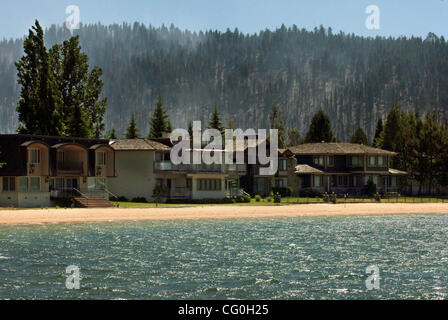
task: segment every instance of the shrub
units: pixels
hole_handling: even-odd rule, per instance
[[[110,201],[115,202],[128,202],[128,199],[127,198],[123,196],[118,196],[120,197],[112,197],[111,196]]]
[[[292,188],[288,187],[273,187],[272,189],[274,194],[278,194],[277,193],[281,195],[281,197],[291,197],[292,195]]]
[[[135,197],[137,198],[133,198],[131,202],[138,203],[147,203],[147,200],[143,197]]]
[[[256,195],[255,198],[256,202],[261,202],[261,196],[260,195]]]
[[[330,197],[332,203],[335,204],[337,203],[337,195],[334,193],[332,193]]]
[[[281,197],[280,193],[276,193],[274,196],[274,203],[281,203],[282,195]]]

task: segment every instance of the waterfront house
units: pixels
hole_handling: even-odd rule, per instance
[[[293,155],[297,158],[297,165],[295,174],[301,178],[301,188],[311,190],[322,193],[325,192],[332,193],[361,195],[366,193],[366,186],[369,180],[373,182],[376,186],[377,191],[381,193],[400,192],[400,177],[407,176],[406,172],[397,170],[390,167],[391,159],[397,155],[396,153],[364,145],[348,143],[310,143],[288,148]]]
[[[0,177],[2,181],[0,188],[0,206],[7,207],[47,207],[53,205],[60,199],[72,198],[93,197],[108,198],[106,188],[108,180],[115,175],[115,164],[114,151],[109,145],[109,141],[102,139],[87,139],[15,134],[16,135],[0,135],[0,161],[5,164],[0,170]]]

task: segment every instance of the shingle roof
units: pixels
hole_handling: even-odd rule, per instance
[[[151,140],[145,139],[118,139],[114,140],[111,140],[110,145],[114,150],[119,151],[170,151],[171,148],[159,142]]]
[[[296,165],[296,169],[295,173],[300,175],[301,174],[323,174],[324,172],[318,169],[312,167],[308,165],[298,165],[297,167]]]
[[[385,150],[359,144],[345,143],[311,143],[307,144],[303,144],[295,147],[290,147],[289,150],[296,155],[302,155],[325,154],[361,154],[382,155],[386,155],[395,156],[397,153]]]

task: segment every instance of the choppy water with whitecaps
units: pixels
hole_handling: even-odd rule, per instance
[[[290,218],[156,222],[101,223],[15,226],[0,226],[0,299],[447,299],[448,290],[448,215],[396,216]],[[66,268],[72,265],[78,266],[81,274],[79,291],[66,289]],[[365,272],[368,266],[378,266],[380,282],[367,281],[380,286],[367,291],[366,282],[370,276]]]

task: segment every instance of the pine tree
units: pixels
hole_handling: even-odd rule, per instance
[[[365,145],[369,145],[367,136],[364,131],[361,127],[359,127],[352,136],[350,142],[352,143]]]
[[[387,116],[385,125],[381,135],[381,148],[387,150],[392,151],[396,151],[400,132],[401,120],[401,115],[399,103],[395,102],[392,109],[389,112]]]
[[[17,108],[20,123],[18,132],[28,134],[53,135],[55,136],[63,134],[63,125],[61,121],[61,110],[62,100],[61,93],[58,89],[57,69],[50,63],[55,60],[49,55],[44,43],[44,32],[37,19],[35,25],[29,31],[28,37],[24,41],[24,55],[16,64],[18,72],[17,82],[21,87],[21,91]]]
[[[318,113],[315,114],[311,122],[309,130],[307,134],[304,142],[307,143],[332,142],[336,140],[332,133],[330,121],[329,117],[324,113],[321,108]]]
[[[381,135],[384,128],[383,123],[383,121],[380,117],[378,120],[376,129],[372,145],[375,147],[380,147],[381,145]]]
[[[162,97],[159,95],[157,100],[157,104],[155,109],[153,115],[150,120],[150,131],[147,137],[151,139],[154,138],[162,138],[164,133],[170,131],[170,127],[171,125],[166,111],[164,110]]]
[[[138,130],[134,114],[132,114],[131,119],[129,123],[129,125],[127,129],[125,138],[128,139],[136,139],[140,138],[139,130]]]
[[[279,108],[278,104],[274,104],[273,108],[271,109],[269,117],[270,121],[270,128],[273,129],[277,129],[278,131],[278,147],[281,148],[286,148],[285,128],[283,122],[283,118]]]
[[[107,133],[106,138],[109,139],[118,139],[116,132],[117,131],[113,128]]]
[[[214,109],[214,110],[211,115],[208,125],[208,129],[215,129],[221,132],[221,134],[224,134],[225,132],[225,128],[221,120],[221,116],[216,106]]]
[[[105,98],[100,100],[103,84],[100,79],[102,72],[101,68],[95,67],[89,72],[88,56],[81,52],[78,36],[72,37],[61,45],[54,45],[48,52],[45,46],[43,31],[37,20],[36,25],[30,30],[28,38],[24,42],[25,55],[16,64],[18,72],[18,83],[22,89],[17,109],[20,123],[18,132],[34,134],[82,137],[100,137],[105,126],[103,120],[107,102]]]

